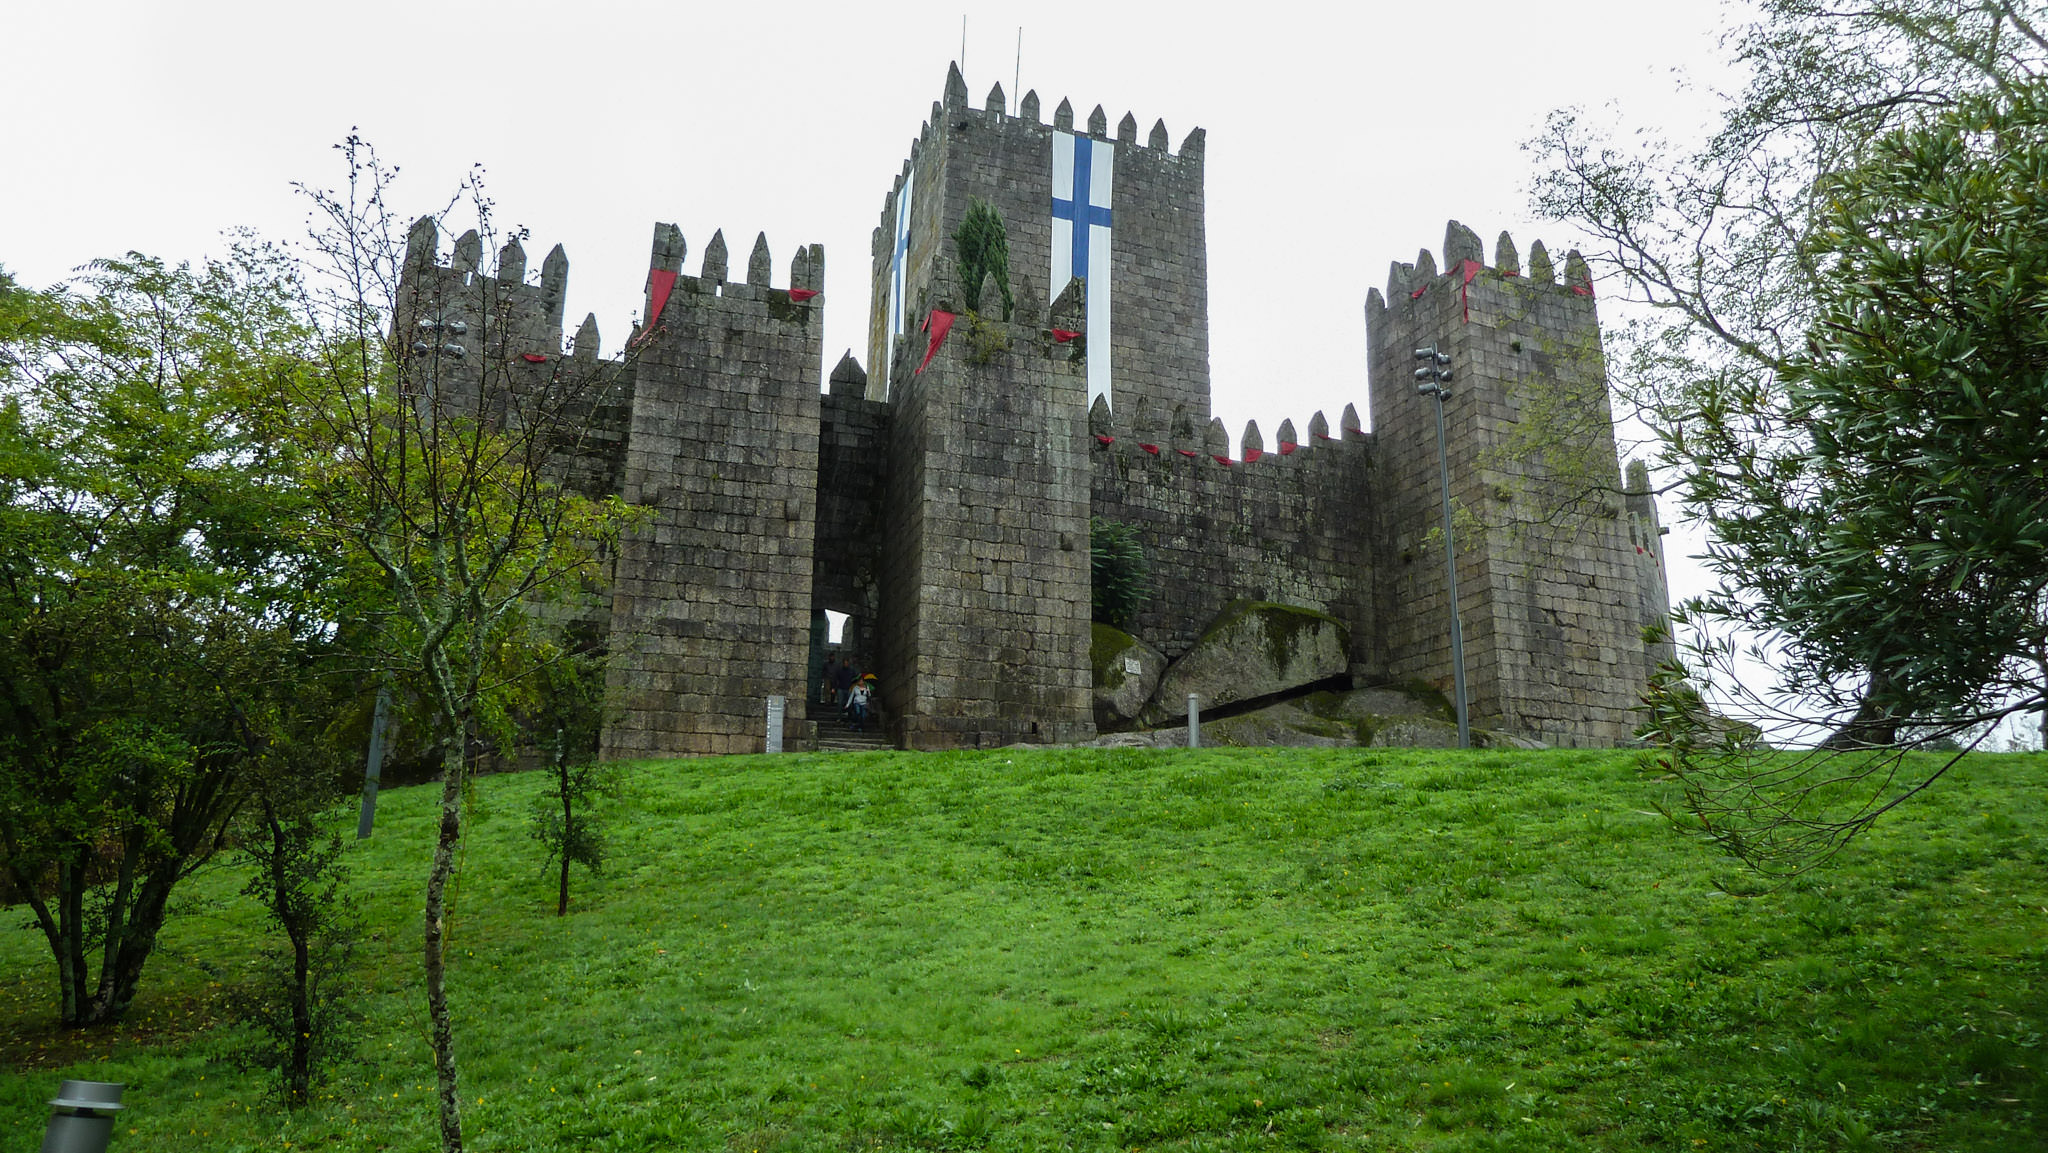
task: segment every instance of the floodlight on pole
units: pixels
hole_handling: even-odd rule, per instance
[[[1459,748],[1471,747],[1458,589],[1456,558],[1444,412],[1444,403],[1449,394],[1447,385],[1452,379],[1451,356],[1432,345],[1414,350],[1414,358],[1423,364],[1414,371],[1419,393],[1435,398],[1443,511],[1443,524],[1448,592],[1454,688]]]

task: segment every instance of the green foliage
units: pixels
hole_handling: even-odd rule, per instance
[[[2048,75],[2048,5],[1887,0],[1844,8],[1807,0],[1767,0],[1731,41],[1751,80],[1710,141],[1688,155],[1654,143],[1615,147],[1560,113],[1537,148],[1553,166],[1539,184],[1539,202],[1600,238],[1595,254],[1656,310],[1622,334],[1624,388],[1654,426],[1688,513],[1708,523],[1717,588],[1678,613],[1686,661],[1661,680],[1649,728],[1673,746],[1672,766],[1694,784],[1699,817],[1754,860],[1790,869],[1824,855],[1928,780],[1895,771],[1901,757],[1867,750],[1979,736],[1998,718],[2040,706],[2048,543],[2041,365],[2048,230],[2041,227],[2042,78]],[[1739,735],[1748,727],[1846,752],[1791,770]],[[1840,775],[1862,784],[1860,798],[1829,785]],[[1777,678],[1769,690],[1752,687],[1761,667]]]
[[[596,762],[603,712],[604,663],[601,656],[568,655],[543,669],[538,681],[545,685],[540,707],[530,724],[546,762],[549,786],[533,803],[530,834],[549,851],[544,873],[559,866],[557,916],[565,915],[569,906],[571,864],[582,865],[596,875],[602,871],[608,839],[592,807],[598,799],[620,795],[616,766]]]
[[[1927,780],[1899,772],[1893,745],[1949,743],[1988,721],[2048,704],[2031,660],[2048,625],[2048,375],[2048,93],[2036,82],[2007,95],[1973,98],[1874,142],[1862,163],[1829,176],[1817,189],[1824,206],[1806,244],[1809,259],[1828,270],[1807,349],[1780,367],[1784,421],[1800,435],[1755,445],[1737,431],[1748,417],[1738,400],[1712,393],[1688,429],[1706,462],[1687,482],[1688,503],[1707,511],[1717,539],[1708,559],[1724,586],[1687,613],[1783,634],[1782,667],[1794,687],[1849,717],[1828,743],[1844,756],[1805,758],[1795,770],[1763,750],[1694,739],[1684,730],[1714,723],[1675,695],[1695,691],[1669,677],[1660,684],[1658,729],[1680,740],[1671,764],[1690,783],[1694,807],[1723,842],[1762,867],[1794,868],[1825,854]]]
[[[261,784],[285,777],[309,797],[330,786],[313,767],[335,738],[330,718],[345,689],[335,664],[348,640],[338,594],[349,584],[335,558],[310,541],[301,456],[287,431],[301,414],[290,398],[308,351],[308,332],[293,315],[294,271],[276,252],[243,242],[226,262],[172,267],[139,255],[95,263],[77,284],[39,293],[0,280],[0,862],[46,938],[60,978],[55,995],[61,1021],[78,1025],[118,1021],[134,996],[174,888],[222,845],[234,816]]]
[[[1003,306],[1002,319],[1007,322],[1012,315],[1014,302],[1009,273],[1009,250],[1006,229],[1000,215],[992,205],[978,198],[972,198],[954,237],[966,308],[972,310],[982,291],[984,279],[992,279],[1000,294]]]
[[[361,917],[346,895],[350,875],[340,860],[345,845],[336,829],[321,823],[301,793],[261,797],[259,819],[243,835],[241,851],[250,875],[241,893],[258,901],[285,939],[288,951],[260,966],[263,983],[249,1000],[246,1014],[258,1027],[259,1042],[247,1053],[252,1064],[275,1072],[280,1099],[290,1110],[307,1106],[313,1089],[336,1062],[352,1056],[355,1040],[350,968],[360,937]]]
[[[430,252],[437,222],[426,218],[407,226],[391,213],[393,169],[382,164],[367,143],[352,135],[342,144],[349,180],[340,192],[306,189],[315,223],[310,243],[321,256],[316,291],[302,298],[308,325],[320,334],[321,361],[305,377],[307,404],[314,414],[297,432],[325,466],[316,488],[322,529],[338,553],[381,576],[387,611],[379,619],[377,671],[408,688],[441,766],[442,817],[424,890],[422,951],[442,1150],[457,1153],[464,1148],[454,1026],[447,996],[447,904],[461,846],[472,734],[486,732],[505,753],[519,740],[512,717],[526,682],[560,650],[538,609],[552,600],[573,618],[577,602],[601,582],[595,559],[628,520],[621,499],[592,500],[565,483],[558,455],[576,446],[586,413],[615,379],[619,364],[554,357],[543,374],[500,355],[455,356],[446,342],[416,340],[420,327],[462,316],[468,349],[497,349],[521,331],[509,292],[495,277],[414,279],[412,248]],[[490,202],[474,172],[455,202],[470,212],[486,249],[496,247]]]
[[[1099,517],[1091,517],[1091,608],[1093,620],[1129,631],[1135,621],[1137,613],[1149,596],[1149,569],[1137,531],[1133,526]]]
[[[1816,190],[1823,208],[1806,244],[1809,260],[1826,269],[1807,349],[1784,365],[1785,420],[1805,435],[1757,455],[1742,474],[1696,473],[1688,487],[1688,503],[1711,511],[1718,539],[1711,561],[1726,583],[1751,594],[1722,607],[1787,634],[1800,667],[1820,682],[1867,672],[1877,680],[1876,702],[1891,714],[1937,721],[1994,708],[2011,689],[2040,701],[2043,688],[2012,663],[2035,649],[2044,630],[2042,593],[2048,586],[2048,311],[2048,88],[2038,81],[2008,96],[1966,98],[1937,116],[1876,141],[1863,162],[1827,177]],[[1716,408],[1701,421],[1707,435],[1726,410]]]
[[[1676,796],[1620,753],[1374,750],[1003,750],[975,753],[706,758],[640,769],[637,804],[610,826],[621,855],[566,919],[534,918],[525,807],[549,786],[541,772],[484,776],[450,932],[466,964],[465,1113],[495,1147],[524,1148],[1220,1148],[1833,1150],[1863,1147],[1989,1153],[2041,1147],[2048,1135],[2038,924],[2048,893],[2037,771],[2024,757],[1971,757],[1956,783],[1854,845],[1829,875],[1767,889],[1652,813]],[[433,1103],[415,964],[417,875],[441,817],[435,788],[388,790],[378,837],[353,848],[350,893],[366,918],[361,1056],[286,1122],[260,1103],[264,1078],[221,1059],[222,1035],[197,1028],[265,944],[260,909],[237,903],[174,919],[135,1029],[73,1040],[45,1029],[34,933],[0,924],[0,1131],[37,1131],[55,1081],[78,1075],[150,1086],[151,1107],[124,1112],[117,1141],[167,1152],[267,1147],[428,1149]],[[192,898],[218,900],[242,879],[220,870],[193,879]]]

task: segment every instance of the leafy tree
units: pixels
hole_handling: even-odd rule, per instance
[[[1781,634],[1792,686],[1806,697],[1857,703],[1819,755],[1793,761],[1716,742],[1682,744],[1677,762],[1695,809],[1724,843],[1760,865],[1796,865],[1817,858],[1952,765],[1901,775],[1900,746],[1949,744],[2004,717],[2048,707],[2048,692],[2026,664],[2048,632],[2048,173],[2048,82],[2038,82],[1963,98],[1875,141],[1856,165],[1825,175],[1802,253],[1821,271],[1806,349],[1787,357],[1776,373],[1789,433],[1746,448],[1718,424],[1746,419],[1729,397],[1693,418],[1692,429],[1711,438],[1720,468],[1687,477],[1688,503],[1706,512],[1717,537],[1710,558],[1724,585],[1690,612]],[[1699,730],[1698,703],[1667,684],[1656,717],[1666,734]]]
[[[2038,78],[2048,71],[2041,4],[1876,0],[1843,8],[1804,0],[1770,0],[1732,42],[1751,78],[1712,138],[1692,153],[1603,142],[1572,114],[1557,114],[1537,148],[1551,166],[1539,185],[1539,203],[1598,238],[1594,254],[1649,311],[1619,333],[1624,385],[1662,441],[1662,462],[1689,511],[1714,533],[1707,561],[1720,586],[1677,614],[1693,632],[1687,662],[1660,679],[1648,731],[1671,746],[1700,821],[1752,862],[1791,869],[1811,863],[1937,775],[1905,772],[1901,748],[1951,738],[2041,700],[2020,659],[2041,653],[2039,587],[2028,519],[2038,485],[2024,462],[2043,456],[2026,320],[2039,301],[2029,194]],[[1764,756],[1750,721],[1822,743],[1811,756]],[[1760,659],[1780,678],[1778,693],[1750,690]]]
[[[74,1027],[118,1020],[132,1001],[176,884],[212,857],[258,780],[302,771],[301,754],[326,737],[305,719],[327,699],[337,634],[329,595],[332,561],[307,546],[284,399],[303,361],[305,332],[292,321],[290,269],[273,252],[238,244],[231,259],[195,269],[134,256],[95,264],[76,286],[35,293],[0,277],[0,860],[49,944],[58,973],[59,1020]]]
[[[387,209],[392,171],[359,138],[342,144],[350,178],[342,191],[306,190],[314,209],[315,290],[306,297],[307,322],[320,332],[321,363],[308,379],[310,417],[299,429],[310,451],[327,465],[318,487],[324,530],[338,549],[381,574],[392,611],[380,622],[378,664],[423,704],[421,724],[433,739],[442,776],[440,817],[425,888],[423,956],[443,1149],[455,1153],[463,1147],[453,1018],[447,1001],[446,898],[463,832],[465,787],[473,742],[486,735],[507,750],[517,742],[514,712],[520,683],[560,655],[534,613],[541,601],[575,598],[595,578],[598,553],[624,519],[620,502],[588,500],[565,484],[556,465],[576,444],[583,415],[613,379],[614,366],[555,354],[541,368],[524,362],[509,288],[490,275],[440,281],[425,277],[438,227],[430,217],[407,227]],[[481,245],[495,240],[489,201],[474,177],[457,203],[475,216]],[[467,316],[461,339],[420,339],[420,321]]]
[[[966,294],[965,306],[971,309],[980,296],[985,279],[992,279],[1001,296],[1004,320],[1008,321],[1012,315],[1014,302],[1009,273],[1009,249],[1005,225],[996,209],[988,202],[972,197],[961,224],[954,234],[962,283]]]
[[[608,849],[605,833],[592,808],[599,797],[617,797],[620,788],[614,767],[596,762],[602,716],[603,662],[588,656],[570,656],[543,669],[541,706],[527,723],[546,761],[550,787],[535,800],[531,833],[550,853],[544,871],[558,869],[557,916],[565,915],[569,906],[571,865],[582,865],[595,874],[601,871]]]
[[[257,1004],[255,1014],[267,1037],[256,1063],[277,1071],[281,1096],[288,1109],[307,1105],[321,1067],[346,1052],[349,1042],[345,983],[360,924],[346,900],[347,869],[340,863],[345,843],[301,792],[267,790],[258,796],[254,821],[243,835],[242,852],[252,871],[243,893],[259,901],[284,936],[290,953],[272,974],[268,996]]]

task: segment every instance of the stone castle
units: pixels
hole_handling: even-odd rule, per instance
[[[1453,358],[1447,456],[1458,516],[1458,577],[1473,724],[1562,745],[1609,745],[1629,738],[1636,698],[1658,654],[1643,632],[1667,612],[1659,527],[1641,465],[1620,477],[1590,276],[1576,252],[1557,271],[1539,241],[1522,260],[1504,233],[1489,263],[1478,236],[1453,221],[1438,266],[1427,250],[1367,295],[1369,432],[1356,411],[1244,432],[1238,457],[1210,407],[1202,129],[1172,148],[1163,122],[1142,141],[1130,114],[1111,131],[1100,106],[1079,126],[1064,100],[1045,124],[1034,92],[1011,114],[999,85],[977,109],[955,68],[883,204],[873,249],[868,371],[846,355],[822,392],[823,248],[799,248],[780,287],[763,236],[735,281],[721,233],[706,244],[696,276],[683,271],[686,243],[673,225],[656,225],[643,318],[622,360],[599,361],[594,317],[561,353],[567,260],[557,246],[532,285],[516,239],[486,276],[474,233],[441,260],[431,219],[414,226],[396,320],[402,333],[461,320],[499,327],[469,369],[491,360],[515,377],[577,369],[606,377],[566,466],[577,486],[648,510],[614,555],[610,596],[581,623],[608,652],[606,758],[763,751],[766,699],[784,697],[783,748],[813,748],[818,734],[801,703],[816,696],[828,649],[877,672],[888,739],[914,749],[1089,740],[1097,734],[1090,606],[1091,515],[1134,527],[1150,567],[1150,593],[1131,630],[1168,662],[1188,652],[1219,617],[1245,600],[1293,606],[1340,621],[1346,679],[1360,685],[1452,685],[1434,402],[1415,388],[1413,349],[1432,344]],[[953,237],[974,200],[990,203],[1006,223],[1014,307],[1007,320],[993,282],[968,298]],[[827,646],[826,610],[849,616],[842,644]],[[497,300],[495,321],[461,301]]]

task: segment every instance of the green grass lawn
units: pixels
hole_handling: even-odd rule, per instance
[[[538,775],[481,780],[452,925],[466,1125],[475,1150],[1146,1149],[2035,1149],[2048,1147],[2048,1092],[2043,1079],[2048,903],[2042,757],[1981,756],[1818,874],[1772,890],[1651,812],[1670,795],[1625,753],[1094,750],[730,758],[638,766],[610,814],[614,859],[602,879],[579,875],[572,915],[559,919],[526,822]],[[5,1150],[35,1149],[52,1090],[67,1076],[128,1084],[114,1150],[431,1149],[437,1141],[416,944],[435,790],[388,790],[375,839],[350,851],[357,905],[367,917],[358,1059],[336,1069],[316,1106],[288,1116],[273,1105],[266,1076],[235,1063],[248,1035],[231,1021],[271,943],[225,868],[192,881],[123,1027],[78,1037],[51,1028],[51,967],[21,908],[0,927],[0,1125]]]

